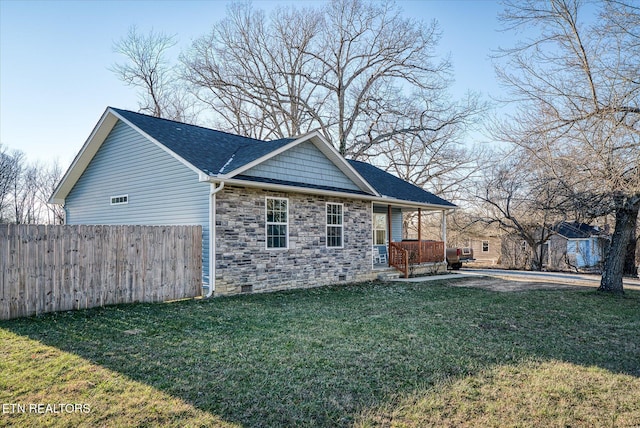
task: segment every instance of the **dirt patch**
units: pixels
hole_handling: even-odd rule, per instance
[[[468,279],[464,281],[459,281],[451,282],[450,285],[456,287],[479,288],[493,291],[506,292],[511,292],[535,290],[544,290],[564,289],[575,288],[575,285],[571,285],[548,282],[534,282],[514,281],[496,278],[479,278],[477,279]]]

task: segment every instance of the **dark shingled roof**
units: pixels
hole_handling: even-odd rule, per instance
[[[155,117],[111,107],[112,110],[198,169],[210,175],[226,174],[260,158],[294,141],[291,137],[272,141],[266,141],[235,135],[198,126]],[[350,165],[381,195],[400,200],[451,207],[457,206],[416,186],[367,163],[349,160]],[[331,187],[281,181],[272,179],[251,177],[242,175],[235,178],[244,180],[336,191],[365,195],[366,192],[341,189],[336,189]]]
[[[557,233],[569,239],[582,239],[587,238],[591,236],[601,234],[600,230],[597,228],[584,223],[572,222],[561,222],[552,229]]]
[[[428,204],[439,205],[450,207],[456,207],[456,205],[418,187],[372,165],[363,162],[352,160],[349,161],[353,168],[382,195],[400,200],[404,200]]]
[[[206,128],[119,109],[110,108],[147,134],[202,171],[211,175],[230,172],[259,158],[293,141],[293,139],[282,139],[269,142],[231,134]]]

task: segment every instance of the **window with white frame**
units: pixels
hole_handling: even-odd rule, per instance
[[[326,235],[327,239],[326,243],[327,247],[343,247],[343,204],[335,203],[326,203],[326,210],[327,219],[326,230]]]
[[[489,252],[489,241],[485,240],[486,241],[482,241],[482,252]]]
[[[110,197],[110,201],[111,205],[117,205],[128,204],[128,195],[120,195],[116,196],[112,196]]]
[[[386,245],[387,237],[387,215],[383,214],[373,213],[373,241],[374,245]]]
[[[266,197],[266,245],[267,249],[271,249],[288,248],[288,199],[284,198],[276,198]]]

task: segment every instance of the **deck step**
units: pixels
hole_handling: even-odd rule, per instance
[[[382,272],[378,274],[378,280],[385,281],[391,280],[399,278],[401,273],[397,271],[393,270],[395,271],[388,271]]]

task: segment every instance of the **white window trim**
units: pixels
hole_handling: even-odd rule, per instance
[[[110,199],[110,205],[123,205],[128,204],[129,200],[128,199],[128,194],[122,194],[124,195],[119,195],[111,196]],[[114,199],[119,199],[121,198],[125,198],[126,200],[122,202],[114,202]]]
[[[373,234],[372,232],[373,245],[378,245],[376,246],[384,245],[388,245],[389,240],[388,233],[388,223],[387,214],[385,213],[378,213],[374,212],[373,214],[372,221],[372,226]],[[375,224],[375,222],[374,217],[377,215],[381,215],[385,217],[384,228],[385,229],[376,229]],[[382,231],[380,230],[384,230],[385,238],[385,242],[382,244],[377,244],[375,240],[376,236],[375,232],[378,231]]]
[[[326,222],[325,233],[326,242],[325,244],[327,248],[344,248],[344,204],[342,203],[327,202],[325,208],[325,224]],[[341,207],[341,224],[338,225],[334,224],[329,224],[327,220],[328,210],[329,205],[337,205]],[[339,227],[341,230],[341,239],[340,241],[341,245],[337,246],[329,246],[329,233],[328,231],[329,227]]]
[[[265,248],[270,251],[287,250],[289,247],[289,199],[282,197],[271,197],[267,196],[265,199]],[[282,200],[286,201],[286,217],[287,221],[285,223],[275,222],[268,222],[268,199],[277,200]],[[285,247],[268,247],[268,225],[286,225],[286,234],[285,239],[286,243]]]
[[[483,253],[487,253],[490,252],[490,244],[488,240],[483,240],[481,243],[481,249]],[[485,242],[486,244],[486,250],[484,249],[485,247]]]

